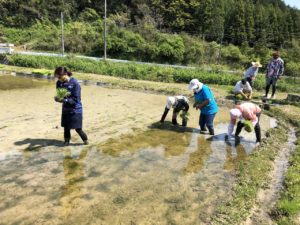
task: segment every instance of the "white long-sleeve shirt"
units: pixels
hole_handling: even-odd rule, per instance
[[[252,88],[249,83],[248,80],[244,86],[242,83],[242,81],[238,81],[235,86],[234,89],[234,93],[240,93],[242,91],[252,92]]]

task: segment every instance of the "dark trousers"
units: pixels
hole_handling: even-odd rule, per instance
[[[200,128],[201,130],[205,130],[205,125],[211,133],[212,131],[213,133],[213,129],[214,131],[213,123],[216,113],[215,114],[205,115],[201,113],[200,115],[199,122]]]
[[[260,122],[257,122],[254,128],[256,136],[256,142],[261,142],[261,129],[259,123]],[[242,130],[242,129],[244,126],[244,125],[240,120],[237,125],[237,126],[236,130],[235,135],[238,136]]]
[[[84,141],[88,140],[88,138],[84,131],[83,132],[82,128],[77,128],[79,129],[75,129],[76,131],[79,135],[83,141]],[[65,140],[70,140],[71,138],[71,131],[70,129],[65,127],[64,130],[64,136]]]
[[[276,85],[278,78],[276,77],[268,77],[267,76],[266,81],[265,95],[267,98],[269,91],[269,90],[272,84],[272,96],[274,96],[276,91]]]

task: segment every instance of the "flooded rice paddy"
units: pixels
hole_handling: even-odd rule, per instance
[[[88,86],[82,86],[82,93],[85,112],[84,126],[92,143],[88,146],[83,146],[77,138],[70,147],[62,147],[62,129],[58,127],[60,119],[60,107],[49,101],[54,92],[54,82],[52,86],[48,86],[21,91],[25,94],[30,93],[31,99],[27,97],[21,102],[25,105],[7,104],[7,112],[2,112],[1,121],[0,138],[5,147],[1,146],[0,155],[0,224],[147,224],[207,224],[219,203],[225,201],[230,195],[235,178],[235,170],[236,162],[245,160],[254,147],[255,134],[243,132],[240,144],[233,140],[225,141],[228,117],[228,108],[221,107],[216,119],[215,136],[199,134],[199,130],[197,125],[199,112],[192,109],[188,128],[174,127],[168,122],[162,125],[157,123],[160,118],[166,100],[166,96]],[[274,120],[263,115],[260,121],[263,133],[274,125]],[[5,97],[13,101],[21,90],[2,91],[0,93],[0,98]],[[17,117],[24,113],[30,116],[30,112],[35,116],[26,120]],[[26,133],[26,126],[35,128]],[[171,114],[166,118],[170,122]],[[14,136],[11,140],[9,131]]]

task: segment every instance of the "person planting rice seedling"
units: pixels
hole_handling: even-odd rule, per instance
[[[237,104],[235,108],[230,110],[230,122],[228,126],[228,132],[226,138],[227,138],[231,137],[236,123],[237,119],[239,119],[236,130],[235,135],[237,138],[244,127],[247,132],[252,132],[254,126],[254,128],[256,136],[256,142],[258,145],[261,141],[261,131],[259,123],[259,121],[261,113],[261,108],[253,103],[248,102],[240,104]]]
[[[184,116],[181,116],[182,120],[182,126],[186,126],[187,125],[188,117],[189,103],[188,99],[184,96],[169,96],[167,99],[167,101],[164,112],[161,118],[160,122],[163,123],[164,123],[166,117],[170,109],[173,108],[172,123],[174,125],[178,125],[177,121],[177,117],[178,113],[182,110],[182,115]]]
[[[235,86],[233,91],[236,97],[238,97],[240,94],[244,99],[249,100],[252,98],[252,88],[249,83],[246,79],[241,79],[243,80],[238,81]]]
[[[62,103],[62,107],[61,126],[64,127],[64,145],[67,146],[69,145],[71,137],[71,129],[75,129],[81,138],[84,144],[88,144],[88,137],[82,129],[82,115],[81,92],[81,88],[79,84],[75,78],[71,77],[73,74],[64,67],[59,67],[55,69],[54,76],[59,79],[56,84],[57,94],[54,99],[58,102]]]
[[[214,135],[214,130],[213,123],[215,116],[218,111],[218,107],[213,95],[209,87],[200,82],[198,79],[192,79],[189,84],[188,88],[189,90],[193,90],[195,100],[195,104],[192,106],[197,109],[195,110],[200,109],[200,116],[199,118],[200,132],[204,132],[207,130],[206,127],[208,128],[209,132],[210,135]]]

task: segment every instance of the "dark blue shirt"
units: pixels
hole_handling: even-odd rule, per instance
[[[81,94],[81,88],[78,82],[75,78],[71,77],[69,81],[70,82],[62,82],[58,80],[56,84],[56,88],[63,88],[67,89],[70,93],[70,95],[64,98],[63,103],[62,112],[65,113],[82,113]]]

